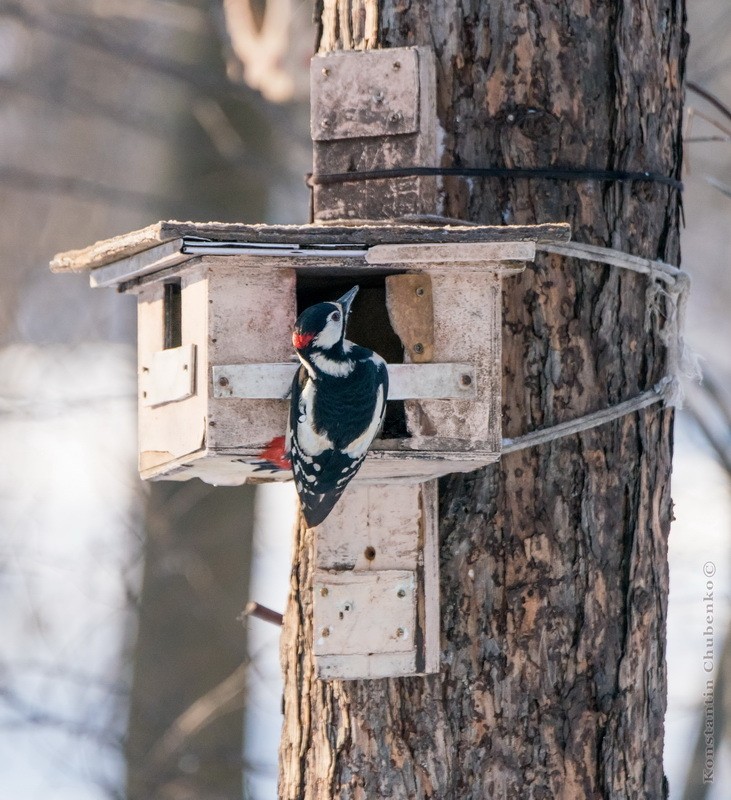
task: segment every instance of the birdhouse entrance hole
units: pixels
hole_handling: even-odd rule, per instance
[[[360,286],[348,323],[346,336],[350,340],[379,354],[390,364],[404,364],[404,345],[393,328],[387,306],[386,274],[371,275],[354,272],[346,277],[316,274],[298,270],[296,278],[297,316],[307,308],[320,302],[334,300],[356,285]],[[403,440],[411,437],[407,427],[404,400],[389,400],[382,430],[378,438],[382,440]]]

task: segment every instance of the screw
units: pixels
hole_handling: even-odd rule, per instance
[[[324,597],[328,596],[329,592],[328,588],[326,587],[322,587],[320,590],[320,595]]]
[[[405,597],[406,593],[404,589],[399,589],[397,593],[397,595],[400,599],[401,598]]]
[[[343,606],[345,612],[346,611],[350,611],[351,609],[351,605],[348,603],[347,603]]]
[[[381,91],[377,91],[373,96],[373,100],[375,104],[379,105],[383,103],[384,99],[384,93]]]
[[[323,68],[322,69],[322,75],[327,78],[330,74],[330,69],[326,67],[325,67]]]
[[[396,632],[396,636],[400,638],[404,636],[405,632],[403,628],[398,628]]]
[[[468,374],[463,374],[461,377],[461,384],[464,386],[468,386],[472,384],[472,377]]]
[[[418,354],[422,354],[424,351],[424,347],[422,343],[418,342],[414,344],[413,349],[414,353]]]
[[[395,111],[389,115],[388,121],[392,125],[397,125],[402,121],[403,117],[402,113],[399,111]]]
[[[218,381],[218,382],[221,387],[224,387],[228,386],[229,382],[228,378],[224,376],[221,376]]]
[[[393,69],[397,71],[400,69],[401,65],[401,64],[399,61],[395,61],[393,64]]]
[[[324,637],[328,637],[330,634],[330,628],[328,627],[322,629],[321,634]]]
[[[417,287],[415,291],[416,295],[422,297],[425,293],[425,291],[423,287]]]
[[[324,128],[328,128],[332,125],[331,124],[330,120],[324,118],[321,122],[321,127]]]

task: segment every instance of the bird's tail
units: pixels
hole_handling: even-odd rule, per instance
[[[345,486],[323,494],[305,493],[300,494],[301,508],[304,517],[308,527],[312,528],[322,523],[332,510],[343,493]]]

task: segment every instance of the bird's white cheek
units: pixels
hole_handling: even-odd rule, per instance
[[[340,340],[342,331],[342,323],[333,320],[329,320],[323,330],[317,335],[313,341],[313,345],[319,348],[326,350],[332,347]]]

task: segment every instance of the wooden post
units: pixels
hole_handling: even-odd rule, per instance
[[[665,646],[672,412],[655,406],[599,428],[504,457],[498,465],[440,480],[441,672],[422,678],[346,682],[317,680],[313,667],[311,592],[315,563],[311,532],[300,525],[283,636],[285,707],[279,794],[287,800],[382,797],[400,798],[664,798],[668,792],[662,769],[663,725],[666,697]],[[683,0],[652,0],[645,5],[610,2],[568,7],[557,0],[531,5],[504,2],[403,4],[388,0],[347,0],[322,5],[320,51],[415,45],[433,48],[438,57],[436,94],[445,165],[539,167],[552,165],[679,174],[685,37]],[[664,375],[666,352],[646,277],[550,255],[504,287],[503,434],[511,437],[622,401],[656,383]],[[563,220],[572,223],[575,239],[678,263],[678,191],[659,183],[450,178],[442,180],[440,203],[433,211],[472,221],[524,223]],[[369,199],[389,183],[371,182]]]

